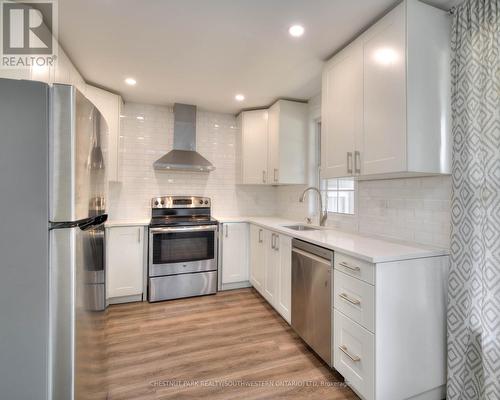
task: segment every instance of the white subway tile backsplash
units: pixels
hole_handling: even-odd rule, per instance
[[[110,190],[109,207],[110,219],[150,218],[150,201],[152,197],[163,195],[200,195],[212,198],[213,210],[214,214],[232,215],[275,215],[275,187],[249,187],[236,185],[236,166],[235,147],[237,131],[236,118],[232,115],[206,112],[198,110],[197,117],[197,150],[215,165],[216,170],[210,173],[178,172],[157,171],[153,169],[153,162],[173,148],[173,107],[126,103],[122,112],[121,125],[121,167],[122,175],[120,183],[111,183]]]
[[[175,172],[155,171],[152,166],[153,162],[173,147],[173,116],[172,107],[125,103],[121,119],[121,148],[122,178],[121,183],[111,183],[109,205],[110,219],[150,218],[150,197],[172,194],[200,195],[212,197],[214,214],[230,216],[243,215],[257,215],[261,216],[278,215],[301,222],[310,215],[317,224],[318,218],[316,194],[310,192],[311,199],[301,204],[298,200],[306,185],[277,187],[236,185],[236,136],[238,132],[235,116],[230,115],[199,111],[197,117],[197,150],[215,165],[216,170],[210,173]],[[445,247],[449,247],[451,178],[447,176],[369,181],[358,181],[356,212],[355,216],[336,214],[329,215],[328,225],[346,231],[363,233]]]
[[[356,214],[352,216],[339,214],[330,214],[327,224],[338,229],[355,232],[443,247],[450,247],[450,215],[451,177],[446,176],[368,181],[358,181]],[[303,220],[308,211],[307,206],[298,202],[293,203],[293,198],[297,200],[304,187],[280,187],[278,190],[279,202],[282,206],[281,213],[284,217]]]

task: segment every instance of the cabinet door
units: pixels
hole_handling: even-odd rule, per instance
[[[54,79],[54,83],[71,84],[70,79],[70,66],[71,62],[64,51],[59,47],[57,63],[55,64]]]
[[[306,183],[308,136],[308,105],[300,102],[284,100],[280,100],[269,109],[269,162],[268,169],[271,182],[275,184],[302,184]]]
[[[279,183],[280,161],[280,102],[276,102],[273,106],[269,108],[268,115],[268,183],[275,184]]]
[[[268,139],[268,114],[267,110],[245,111],[242,115],[242,183],[247,184],[263,184],[268,183],[267,169]]]
[[[245,223],[223,223],[222,228],[222,284],[241,282],[248,281],[249,277],[248,264],[248,225]]]
[[[349,176],[354,173],[354,155],[357,139],[362,137],[363,121],[362,109],[363,105],[363,56],[361,43],[356,41],[333,58],[326,66],[323,73],[322,94],[321,159],[321,173],[323,178],[332,178]]]
[[[94,87],[90,85],[86,85],[85,95],[99,110],[104,118],[107,126],[106,134],[101,137],[101,141],[107,140],[106,162],[107,160],[106,171],[108,181],[120,181],[119,164],[119,157],[120,117],[122,101],[121,97],[101,89]]]
[[[406,171],[406,56],[404,10],[404,3],[392,11],[364,34],[362,39],[363,43],[364,73],[364,147],[362,157],[362,171],[364,175]]]
[[[264,239],[266,250],[265,275],[264,284],[264,297],[275,309],[277,305],[277,284],[279,265],[280,261],[279,254],[279,235],[269,231],[265,231]]]
[[[280,260],[279,264],[278,293],[278,300],[277,302],[278,310],[285,320],[289,323],[291,322],[291,253],[292,249],[290,237],[283,235],[279,235],[279,256]]]
[[[138,295],[142,294],[143,290],[144,250],[144,227],[135,227],[112,227],[107,230],[108,235],[106,239],[107,249],[106,281],[107,287],[107,298]]]
[[[264,287],[265,267],[265,263],[266,259],[265,255],[264,234],[264,229],[254,225],[250,225],[250,281],[253,286],[259,293],[263,294]]]

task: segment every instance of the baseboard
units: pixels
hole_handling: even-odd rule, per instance
[[[446,398],[446,385],[443,385],[436,388],[432,389],[428,391],[412,397],[407,400],[442,400]]]
[[[144,295],[140,294],[139,295],[125,296],[110,298],[106,300],[107,305],[117,304],[133,302],[138,302],[143,301],[143,296]]]
[[[243,282],[239,282],[224,284],[221,285],[221,287],[220,291],[231,290],[236,289],[247,288],[252,286],[249,281],[245,281]]]

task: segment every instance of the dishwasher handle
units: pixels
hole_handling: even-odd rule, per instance
[[[331,261],[320,257],[302,250],[297,248],[292,248],[292,252],[294,252],[305,257],[309,258],[321,263],[331,266]]]

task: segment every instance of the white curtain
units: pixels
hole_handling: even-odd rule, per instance
[[[448,374],[447,397],[452,400],[479,399],[500,400],[500,65],[500,0],[466,0],[455,10],[452,27],[452,88],[453,138],[453,173],[451,267],[449,281],[448,330]]]

